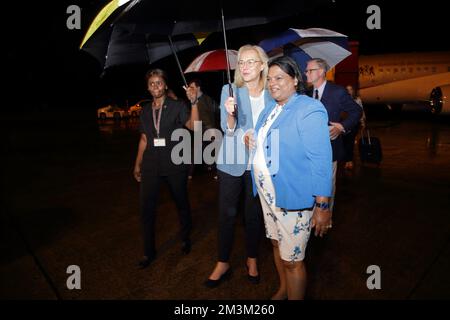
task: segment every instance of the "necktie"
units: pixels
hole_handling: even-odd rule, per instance
[[[319,99],[319,96],[318,89],[315,89],[314,92],[314,99]]]

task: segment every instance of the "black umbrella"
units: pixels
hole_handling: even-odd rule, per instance
[[[201,32],[214,32],[219,31],[223,32],[226,50],[227,46],[225,27],[227,30],[263,24],[301,12],[310,11],[318,5],[328,1],[324,0],[311,1],[307,0],[298,0],[294,2],[286,0],[279,0],[270,5],[260,4],[249,1],[245,2],[239,0],[215,1],[170,1],[134,0],[126,6],[122,6],[122,12],[115,12],[115,18],[96,17],[101,21],[96,28],[106,20],[113,26],[119,24],[131,34],[159,35],[168,37],[170,45],[173,36]],[[228,69],[227,75],[230,86],[230,94],[232,95],[230,74]],[[184,77],[182,69],[175,54],[180,73]],[[95,34],[95,28],[89,35]]]
[[[137,33],[133,33],[119,24],[115,24],[112,28],[103,28],[94,34],[81,48],[96,58],[104,69],[115,66],[129,64],[151,64],[158,60],[171,55],[182,50],[198,46],[198,42],[192,34],[177,35],[172,37],[157,35]]]
[[[98,56],[107,51],[107,55],[98,59],[105,60],[105,67],[109,67],[110,54],[111,48],[101,50],[109,35],[103,29],[114,29],[111,33],[111,40],[112,48],[116,48],[115,42],[125,43],[129,41],[137,46],[142,47],[143,37],[156,36],[165,36],[170,46],[172,41],[175,50],[185,48],[187,43],[177,43],[176,36],[201,32],[214,32],[219,31],[224,33],[224,39],[226,38],[224,26],[228,30],[267,23],[286,15],[272,12],[268,16],[266,10],[261,10],[262,6],[244,5],[239,1],[230,0],[223,3],[219,2],[183,1],[150,1],[142,0],[126,1],[121,1],[129,4],[121,5],[112,1],[98,14],[88,31],[81,46],[89,52],[95,52],[94,56]],[[183,77],[182,69],[175,54],[178,66]],[[128,51],[120,49],[116,53]],[[120,24],[120,30],[115,29]],[[225,12],[226,19],[224,19],[223,12]],[[117,37],[123,40],[118,41]],[[100,40],[100,44],[95,43]]]
[[[129,24],[130,28],[135,32],[145,33],[150,32],[154,34],[172,35],[201,32],[218,32],[222,30],[222,23],[221,10],[225,15],[227,30],[267,23],[283,17],[287,16],[286,10],[279,9],[274,11],[267,10],[265,5],[247,4],[241,1],[232,0],[222,1],[200,1],[196,0],[184,1],[167,1],[139,0],[126,12],[115,19],[113,23],[118,22],[125,25]]]
[[[128,12],[115,20],[121,23],[132,32],[157,34],[174,36],[187,33],[206,32],[222,32],[224,39],[224,46],[227,50],[226,30],[264,24],[288,16],[284,10],[268,11],[265,7],[234,0],[220,1],[211,1],[207,2],[201,1],[162,1],[156,2],[148,0],[138,0]],[[230,69],[228,65],[227,72],[227,76],[230,89],[230,95],[233,95],[231,87]],[[227,56],[227,64],[229,65],[228,58]]]

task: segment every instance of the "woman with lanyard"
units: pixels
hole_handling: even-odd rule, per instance
[[[167,95],[167,75],[163,70],[153,69],[146,73],[147,88],[153,99],[144,105],[140,117],[140,129],[141,135],[134,170],[134,177],[140,184],[140,201],[144,243],[144,258],[138,264],[140,268],[147,268],[156,257],[155,238],[155,220],[157,203],[160,184],[164,181],[168,184],[171,193],[177,207],[181,226],[182,251],[186,254],[190,252],[191,244],[190,238],[191,222],[191,214],[187,191],[187,165],[171,159],[172,148],[179,142],[171,140],[172,133],[176,130],[185,127],[193,131],[193,122],[198,120],[197,98],[190,88],[185,88],[187,96],[192,105],[191,112],[184,101],[171,99]]]

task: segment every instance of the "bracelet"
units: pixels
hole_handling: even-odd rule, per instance
[[[315,205],[315,207],[318,207],[323,210],[328,210],[330,208],[330,204],[326,202],[316,202]]]

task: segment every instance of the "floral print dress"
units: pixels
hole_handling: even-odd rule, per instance
[[[306,210],[298,211],[289,211],[276,206],[276,192],[273,185],[271,175],[267,166],[264,154],[264,142],[270,127],[283,110],[282,106],[277,104],[265,121],[258,132],[257,141],[257,145],[253,160],[254,176],[262,207],[266,232],[266,237],[278,241],[281,259],[285,261],[302,261],[305,256],[306,246],[310,236],[312,211]]]

